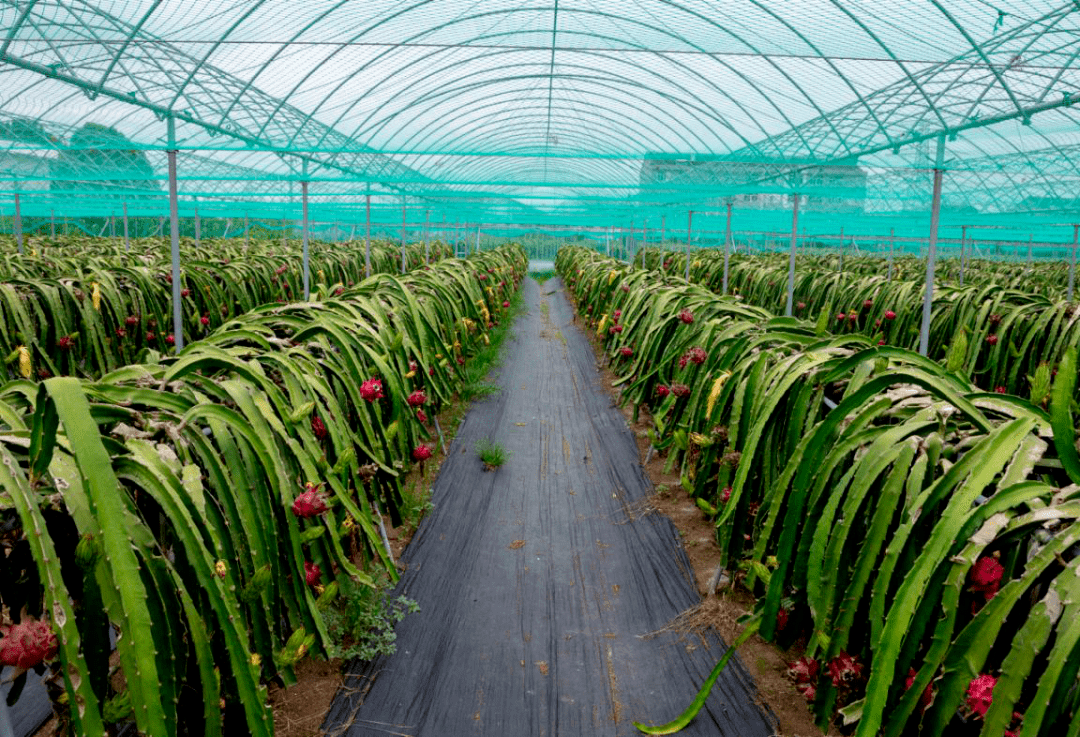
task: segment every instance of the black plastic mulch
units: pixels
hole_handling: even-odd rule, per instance
[[[607,737],[639,734],[630,721],[664,723],[682,712],[725,649],[719,640],[668,633],[645,638],[699,601],[685,555],[671,521],[656,514],[636,515],[634,505],[652,492],[640,466],[634,437],[602,388],[592,348],[572,322],[572,310],[557,279],[541,285],[528,278],[522,289],[528,312],[519,316],[496,379],[502,391],[474,405],[462,424],[433,490],[433,512],[423,520],[403,559],[407,566],[396,591],[417,600],[422,610],[399,623],[396,654],[351,664],[323,728],[333,734],[516,737],[528,735]],[[777,733],[774,718],[757,705],[752,679],[735,659],[717,684],[704,709],[683,734],[763,737]],[[485,472],[473,449],[478,439],[490,437],[512,453],[499,471]]]

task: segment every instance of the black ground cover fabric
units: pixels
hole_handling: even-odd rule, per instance
[[[718,639],[669,633],[644,638],[699,601],[685,555],[671,521],[656,514],[635,515],[634,504],[652,492],[639,464],[634,437],[602,388],[592,348],[572,321],[572,310],[557,279],[540,284],[528,278],[522,289],[528,312],[519,316],[497,376],[500,392],[476,404],[466,416],[433,491],[433,512],[422,522],[403,559],[407,565],[396,592],[416,599],[422,610],[399,623],[396,654],[350,665],[323,729],[352,737],[372,735],[608,737],[638,734],[631,720],[665,722],[683,711],[725,649]],[[683,734],[762,737],[776,733],[773,717],[758,706],[752,681],[736,658],[714,689],[704,709]],[[490,438],[511,451],[502,469],[485,473],[473,449],[480,438]]]

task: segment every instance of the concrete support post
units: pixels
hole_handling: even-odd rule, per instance
[[[732,229],[731,225],[732,219],[733,200],[729,198],[726,203],[725,249],[722,289],[722,295],[728,294],[729,276],[729,265],[732,242]]]
[[[305,180],[301,182],[302,216],[302,261],[303,283],[303,292],[304,300],[308,302],[310,295],[310,271],[309,248],[309,221],[308,196],[309,182]]]
[[[931,224],[928,244],[924,301],[922,321],[920,334],[919,353],[924,356],[928,354],[929,335],[931,320],[934,283],[936,252],[940,214],[945,142],[944,134],[938,136],[933,177],[933,186]]]
[[[686,251],[685,276],[685,280],[689,283],[690,265],[690,244],[692,232],[692,220],[693,212],[692,210],[688,212],[688,224],[687,228]]]
[[[792,199],[792,226],[790,246],[789,267],[785,316],[791,317],[793,313],[793,296],[795,273],[796,252],[798,239],[798,227],[799,197],[798,193],[794,193]]]
[[[177,171],[177,151],[175,147],[175,121],[171,116],[168,120],[168,139],[170,147],[167,151],[168,165],[168,177],[171,236],[171,260],[174,344],[176,351],[180,351],[184,345],[182,306],[179,242],[180,236],[179,225]]]

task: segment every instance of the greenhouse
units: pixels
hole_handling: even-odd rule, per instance
[[[0,735],[651,735],[1080,736],[1080,488],[1077,260],[1080,198],[1080,4],[1063,0],[303,0],[5,0],[0,3],[0,340]]]

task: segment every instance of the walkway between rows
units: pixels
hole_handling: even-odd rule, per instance
[[[433,511],[421,524],[403,559],[407,566],[396,592],[417,600],[422,610],[399,623],[396,654],[353,666],[324,726],[334,734],[361,736],[623,737],[637,734],[631,720],[664,722],[684,710],[724,650],[719,641],[668,633],[646,638],[699,600],[675,527],[665,517],[632,514],[633,504],[652,493],[638,461],[634,437],[602,388],[592,348],[572,321],[572,310],[556,278],[541,285],[529,278],[522,287],[527,313],[519,316],[496,379],[501,391],[470,409],[433,489]],[[737,662],[730,665],[699,716],[683,734],[763,737],[776,733],[772,720],[756,705],[753,682]],[[496,441],[510,451],[509,461],[498,471],[485,473],[472,448],[481,437]]]

